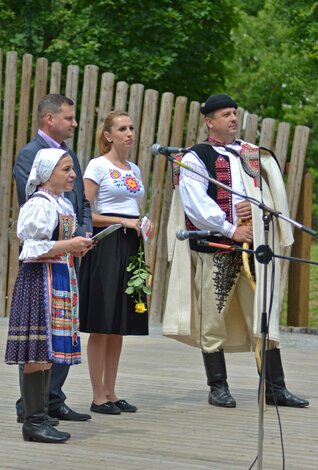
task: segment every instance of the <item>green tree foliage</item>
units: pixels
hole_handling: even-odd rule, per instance
[[[27,52],[46,57],[51,61],[58,60],[65,64],[77,64],[82,66],[90,63],[98,65],[102,70],[112,71],[120,79],[131,83],[140,82],[159,91],[172,90],[175,94],[186,95],[193,99],[202,100],[202,96],[222,88],[225,76],[224,57],[232,55],[233,47],[229,32],[235,24],[234,6],[232,0],[145,0],[138,2],[134,0],[54,0],[24,0],[1,0],[8,16],[0,19],[0,26],[3,31],[1,38],[2,47],[6,50],[10,48],[22,53]]]
[[[238,97],[245,106],[263,116],[269,116],[295,123],[302,123],[313,127],[315,123],[314,115],[317,110],[318,94],[317,82],[318,70],[318,48],[317,39],[318,3],[313,0],[300,1],[274,0],[266,0],[262,9],[254,16],[241,11],[239,25],[232,33],[236,45],[234,60],[228,61],[227,89]]]
[[[239,24],[232,32],[232,37],[235,44],[235,57],[228,62],[228,72],[226,84],[228,92],[236,96],[245,108],[264,117],[270,117],[296,124],[308,125],[311,129],[309,145],[307,155],[307,166],[311,167],[315,183],[313,188],[318,188],[318,171],[316,169],[318,161],[318,125],[317,121],[318,99],[318,89],[317,85],[318,67],[318,2],[314,0],[265,0],[263,7],[251,13],[248,8],[239,10]],[[314,195],[315,206],[315,213],[318,217],[318,189]]]
[[[265,0],[254,0],[250,1],[242,0],[237,0],[236,3],[237,8],[241,11],[242,11],[251,16],[255,16],[264,6]]]

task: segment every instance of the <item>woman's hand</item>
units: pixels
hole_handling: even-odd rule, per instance
[[[89,238],[86,238],[81,236],[77,236],[69,240],[70,246],[68,250],[69,253],[74,256],[78,257],[85,256],[86,253],[94,246],[94,242]]]
[[[124,219],[122,224],[124,228],[128,228],[136,230],[136,231],[139,237],[141,233],[141,222],[139,218],[137,219]]]

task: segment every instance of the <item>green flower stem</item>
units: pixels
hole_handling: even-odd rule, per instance
[[[149,273],[149,269],[145,262],[142,241],[142,239],[140,239],[139,249],[136,255],[129,258],[130,262],[127,268],[127,272],[132,273],[132,275],[129,280],[126,287],[125,293],[132,296],[136,304],[143,303],[142,298],[142,294],[151,295],[151,289],[146,285],[146,281]]]

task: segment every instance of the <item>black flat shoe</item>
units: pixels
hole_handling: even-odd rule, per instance
[[[93,412],[105,414],[119,415],[121,413],[121,409],[112,402],[108,400],[108,402],[98,405],[93,402],[92,403],[90,409]]]
[[[115,402],[113,403],[123,412],[128,412],[132,413],[137,411],[137,407],[128,403],[127,401],[122,399]]]

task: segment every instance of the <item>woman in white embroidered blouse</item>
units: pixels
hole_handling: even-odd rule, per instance
[[[75,364],[80,362],[80,341],[78,333],[78,300],[77,285],[72,255],[82,257],[93,244],[92,240],[80,236],[72,238],[75,228],[75,214],[71,203],[63,196],[63,192],[72,190],[76,175],[73,168],[73,160],[63,149],[42,149],[36,155],[26,187],[27,202],[21,207],[17,227],[17,235],[24,244],[19,258],[21,262],[12,298],[7,345],[5,359],[8,364],[24,364],[22,383],[21,388],[24,418],[22,432],[25,440],[52,443],[65,441],[70,437],[69,433],[61,432],[52,427],[47,418],[50,375],[52,363]]]
[[[133,299],[125,291],[130,275],[127,271],[130,256],[137,255],[140,245],[141,225],[139,205],[144,195],[144,188],[138,166],[126,159],[134,141],[134,126],[127,112],[113,111],[107,115],[100,129],[98,140],[101,156],[91,160],[84,174],[85,193],[92,206],[92,215],[94,234],[112,224],[121,224],[122,228],[101,240],[88,256],[83,259],[80,271],[80,330],[91,334],[88,341],[88,363],[93,392],[91,411],[106,414],[119,414],[123,412],[135,412],[138,408],[117,397],[115,387],[117,372],[122,346],[122,335],[148,335],[148,313],[136,313]]]

